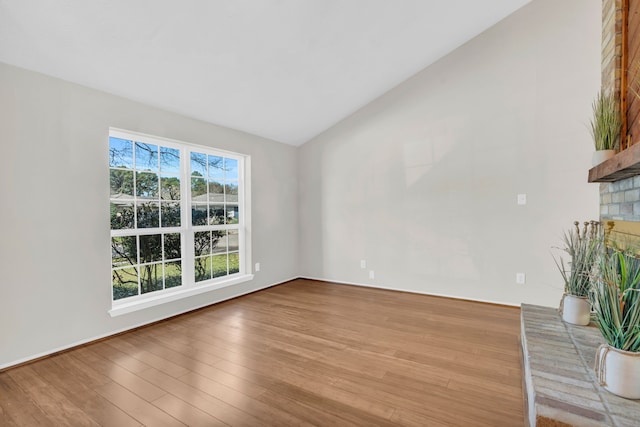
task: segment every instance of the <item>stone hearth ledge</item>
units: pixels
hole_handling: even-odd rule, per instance
[[[592,323],[588,327],[568,325],[562,321],[557,309],[525,304],[521,305],[521,338],[523,361],[525,416],[525,425],[530,426],[575,426],[586,427],[597,426],[636,427],[640,425],[640,401],[624,399],[610,393],[598,385],[593,368],[596,350],[604,341],[599,331]]]

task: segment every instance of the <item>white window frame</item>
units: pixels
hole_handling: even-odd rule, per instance
[[[113,288],[110,278],[109,283],[109,293],[112,303],[109,313],[112,317],[128,313],[245,282],[254,279],[250,269],[251,263],[251,249],[249,236],[250,224],[250,156],[209,147],[115,128],[109,128],[109,136],[134,141],[133,150],[137,142],[172,148],[180,150],[180,213],[181,223],[179,227],[138,228],[119,230],[110,230],[110,237],[150,235],[156,234],[181,233],[182,285],[175,287],[124,298],[113,301]],[[191,151],[238,160],[238,207],[239,213],[238,224],[209,226],[193,226],[191,215],[192,209],[191,190],[190,155]],[[195,283],[194,266],[195,255],[194,244],[194,233],[211,229],[220,230],[238,229],[239,272],[232,274]]]

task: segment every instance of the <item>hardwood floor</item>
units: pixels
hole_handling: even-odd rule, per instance
[[[193,426],[290,426],[299,425],[344,426],[523,426],[521,371],[518,348],[519,309],[389,291],[304,280],[297,280],[248,295],[0,373],[0,425],[5,426],[140,426],[188,425]]]

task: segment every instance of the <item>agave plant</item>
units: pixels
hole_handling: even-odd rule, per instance
[[[640,352],[640,259],[620,250],[611,250],[601,255],[598,264],[598,272],[591,303],[596,314],[596,322],[603,336],[608,344],[617,349],[633,352]]]
[[[618,148],[620,137],[622,121],[620,110],[618,103],[614,94],[601,91],[597,96],[592,105],[593,115],[591,122],[590,130],[594,141],[596,150],[614,150]]]
[[[574,228],[564,233],[563,239],[565,246],[563,249],[570,257],[570,261],[566,264],[562,257],[554,260],[562,276],[565,283],[564,287],[565,293],[580,297],[588,297],[591,290],[591,273],[601,246],[599,235],[599,223],[596,221],[585,222],[581,233],[579,223],[575,220]]]

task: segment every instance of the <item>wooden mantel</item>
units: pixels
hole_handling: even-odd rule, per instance
[[[592,183],[597,182],[612,182],[617,181],[634,176],[640,175],[640,144],[634,144],[617,154],[612,158],[596,166],[589,170],[588,182]]]

